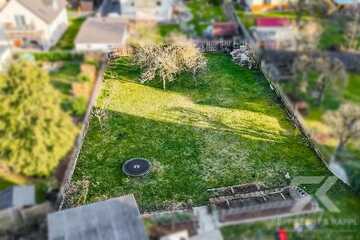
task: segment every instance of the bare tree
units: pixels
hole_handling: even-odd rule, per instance
[[[348,78],[345,66],[340,60],[336,58],[332,58],[325,56],[316,57],[309,54],[307,55],[305,54],[300,56],[295,60],[293,64],[292,69],[294,84],[294,90],[299,91],[305,93],[310,90],[309,84],[309,80],[310,73],[315,73],[317,76],[315,89],[317,94],[316,99],[317,104],[320,105],[323,101],[326,91],[329,87],[334,92],[338,94],[347,86]]]
[[[141,75],[140,82],[143,83],[153,80],[158,76],[161,80],[163,84],[163,89],[166,90],[166,83],[174,80],[176,75],[182,70],[178,64],[177,53],[178,49],[174,46],[166,44],[158,44],[160,45],[149,44],[151,45],[139,46],[135,49],[134,59],[136,64],[140,66],[143,71]]]
[[[334,156],[336,160],[344,149],[346,145],[353,139],[360,138],[360,106],[355,105],[351,103],[347,103],[342,105],[338,111],[333,112],[329,112],[325,114],[324,119],[331,129],[333,133],[338,140],[338,142]]]
[[[135,47],[134,56],[134,61],[143,71],[141,75],[140,82],[143,83],[153,80],[158,76],[161,80],[165,91],[167,82],[171,82],[175,80],[175,76],[183,72],[188,72],[192,73],[194,79],[197,74],[206,68],[207,63],[205,58],[190,40],[176,40],[172,39],[164,43],[158,44],[140,45]]]
[[[192,41],[182,35],[173,35],[166,41],[170,44],[176,46],[177,52],[176,51],[179,66],[181,66],[182,70],[186,72],[191,72],[194,82],[196,83],[196,75],[205,70],[207,66],[207,60]]]
[[[322,103],[325,93],[325,92],[328,87],[332,87],[332,91],[338,92],[345,88],[347,84],[348,77],[345,66],[340,60],[336,58],[325,57],[321,57],[316,59],[315,64],[315,69],[318,74],[318,77],[316,81],[318,94],[317,101],[318,106]]]
[[[103,129],[104,123],[108,116],[108,108],[110,104],[111,99],[109,98],[107,98],[97,106],[94,106],[91,113],[92,113],[92,116],[96,117],[96,118],[98,121],[101,129]]]
[[[360,47],[360,4],[357,4],[356,9],[354,12],[353,20],[349,21],[346,25],[345,30],[346,40],[347,38],[346,44],[346,48],[349,50],[358,50]]]
[[[313,60],[309,55],[305,54],[304,54],[295,59],[295,60],[292,66],[293,80],[294,83],[292,85],[295,92],[301,91],[300,92],[304,93],[307,91],[308,87],[309,70],[310,70],[313,64]]]

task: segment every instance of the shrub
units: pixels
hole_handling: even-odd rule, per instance
[[[63,52],[57,51],[59,52],[47,52],[35,53],[33,54],[36,60],[39,61],[48,61],[52,62],[61,61],[82,61],[84,57],[83,56],[82,54],[76,54],[68,52]]]

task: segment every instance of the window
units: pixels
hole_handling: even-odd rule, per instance
[[[21,29],[25,28],[26,24],[25,17],[22,15],[15,15],[15,19],[16,27],[20,29]]]

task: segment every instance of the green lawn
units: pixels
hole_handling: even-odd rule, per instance
[[[224,21],[226,20],[221,4],[217,6],[215,6],[209,3],[209,1],[203,0],[189,0],[191,1],[187,1],[187,5],[191,12],[193,16],[193,18],[190,23],[190,24],[194,26],[195,33],[199,36],[202,36],[204,31],[208,26],[212,24],[213,21]]]
[[[78,17],[80,18],[76,18],[69,20],[69,24],[68,28],[64,34],[58,42],[53,48],[53,50],[72,50],[74,47],[74,42],[77,35],[82,25],[86,19],[85,17]]]
[[[160,84],[144,85],[137,83],[139,72],[137,68],[129,63],[129,59],[120,59],[107,68],[104,85],[97,103],[100,107],[105,102],[110,100],[108,107],[108,117],[102,128],[97,120],[93,117],[79,157],[73,180],[89,179],[91,183],[88,196],[88,202],[118,196],[133,192],[143,210],[150,210],[159,205],[175,202],[185,202],[191,199],[194,204],[205,204],[208,198],[206,189],[258,181],[272,186],[285,184],[284,176],[288,171],[291,176],[327,174],[327,170],[313,152],[306,144],[298,130],[293,127],[261,73],[241,68],[233,63],[230,57],[220,54],[208,54],[209,66],[208,72],[200,77],[198,85],[194,86],[190,76],[183,75],[165,91],[160,88]],[[153,165],[151,173],[143,178],[128,178],[120,170],[123,162],[132,157],[143,157],[149,159]]]

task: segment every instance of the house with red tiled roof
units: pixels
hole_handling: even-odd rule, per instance
[[[256,21],[256,26],[252,28],[252,32],[255,38],[260,46],[265,48],[278,49],[284,49],[291,50],[295,48],[296,44],[296,36],[297,32],[291,21],[285,18],[277,18],[265,17],[263,18],[258,18]]]
[[[212,37],[217,38],[231,38],[237,34],[237,24],[234,22],[230,21],[228,22],[216,22],[212,24]]]

